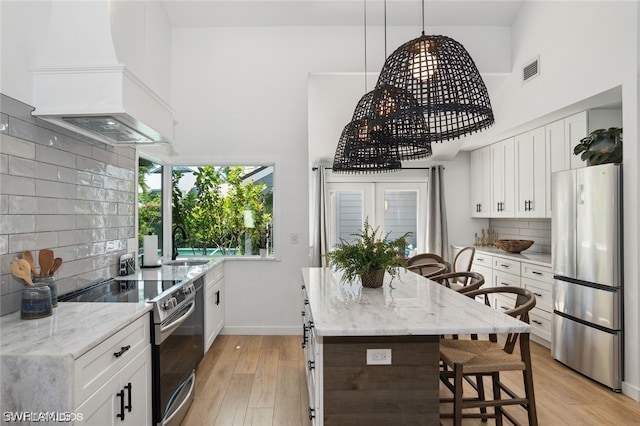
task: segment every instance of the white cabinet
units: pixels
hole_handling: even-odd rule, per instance
[[[515,217],[535,217],[540,218],[546,216],[546,182],[547,178],[546,167],[546,158],[545,127],[541,127],[515,137],[515,156],[516,164],[515,168],[517,171]]]
[[[476,250],[472,264],[471,271],[479,273],[483,275],[485,282],[481,288],[489,287],[493,287],[493,271],[492,267],[493,261],[493,257],[484,253],[479,252]],[[481,296],[477,296],[476,298],[479,302],[484,303],[484,298]]]
[[[536,305],[530,313],[531,336],[533,340],[549,348],[550,346],[552,327],[553,304],[552,303],[552,290],[553,276],[551,268],[534,264],[522,262],[521,281],[521,285],[532,292],[536,298]]]
[[[304,283],[302,289],[303,306],[301,311],[303,332],[302,343],[305,359],[305,371],[309,400],[308,415],[313,426],[323,424],[323,415],[321,398],[322,392],[322,376],[323,372],[322,355],[322,343],[317,337],[315,331],[312,314],[310,309],[308,295]]]
[[[103,386],[76,409],[76,413],[82,413],[82,421],[75,421],[79,425],[93,425],[97,424],[106,425],[130,425],[135,426],[151,424],[151,370],[150,366],[151,346],[147,344],[144,349],[137,355],[119,372],[108,380]]]
[[[546,172],[546,217],[551,217],[551,177],[553,173],[570,169],[571,159],[571,155],[569,146],[565,141],[565,125],[564,118],[545,126],[545,140],[547,157]]]
[[[75,412],[82,414],[82,420],[78,419],[75,424],[132,425],[150,425],[152,421],[151,412],[151,349],[149,316],[145,315],[77,359],[74,366],[75,372],[74,382],[76,407]]]
[[[225,288],[224,281],[224,266],[222,262],[219,262],[210,270],[206,273],[205,286],[205,325],[204,329],[205,337],[205,354],[212,344],[224,325],[225,314],[224,299]]]
[[[471,183],[472,202],[471,203],[471,216],[481,218],[490,217],[491,199],[491,149],[488,145],[487,147],[472,151],[470,155]]]
[[[514,138],[509,138],[490,146],[491,164],[491,217],[513,217],[515,210],[515,188],[516,166],[515,159]]]
[[[565,142],[569,151],[570,161],[570,168],[573,169],[581,168],[586,166],[586,162],[581,160],[580,156],[573,155],[573,147],[575,146],[588,134],[587,129],[587,112],[585,111],[566,118],[564,119],[565,135]]]

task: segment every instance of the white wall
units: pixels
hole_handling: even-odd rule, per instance
[[[176,145],[168,156],[172,163],[195,160],[214,162],[232,162],[250,157],[253,163],[275,160],[277,177],[276,196],[281,209],[278,213],[281,225],[275,229],[279,262],[226,261],[225,278],[227,285],[227,312],[225,332],[299,332],[299,302],[300,268],[308,265],[308,210],[309,186],[308,107],[307,87],[309,73],[334,72],[361,72],[364,68],[362,27],[280,27],[244,28],[174,29],[172,39],[172,106],[176,113]],[[496,28],[443,29],[455,32],[462,43],[468,42],[476,53],[479,62],[494,70],[506,67],[510,53],[505,48],[497,52],[492,46],[508,46],[508,29]],[[467,192],[459,198],[468,203],[468,157],[446,169],[461,182],[461,191]],[[415,29],[399,28],[388,31],[400,40],[389,41],[391,47],[420,35]],[[379,70],[384,58],[384,48],[381,43],[368,53],[370,67]],[[455,214],[467,217],[468,207],[459,210],[452,200],[450,210]],[[332,152],[337,142],[337,137],[326,141]],[[290,242],[291,233],[299,234],[297,245]],[[355,103],[349,102],[348,109],[354,110]],[[492,44],[481,43],[482,38],[490,40]],[[340,99],[336,99],[337,108],[342,107]]]

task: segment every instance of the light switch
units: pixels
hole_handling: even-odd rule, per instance
[[[298,233],[291,233],[290,236],[290,240],[292,244],[298,244]]]

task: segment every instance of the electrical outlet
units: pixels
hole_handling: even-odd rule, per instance
[[[391,349],[367,349],[367,365],[391,365],[392,356],[391,355]]]
[[[292,244],[298,244],[298,233],[291,233],[290,236],[290,240]]]

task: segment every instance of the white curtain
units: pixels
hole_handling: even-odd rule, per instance
[[[426,252],[438,254],[446,261],[448,261],[449,248],[444,190],[444,167],[440,165],[429,168],[427,199],[426,244]]]
[[[326,168],[321,165],[314,168],[314,192],[312,233],[311,240],[312,245],[311,256],[311,266],[317,267],[326,266],[326,254],[328,250],[327,209],[325,173]]]

